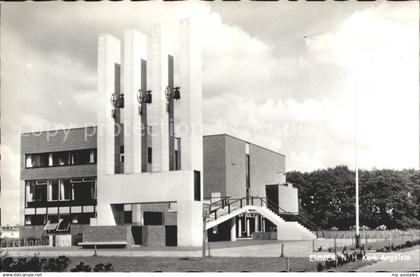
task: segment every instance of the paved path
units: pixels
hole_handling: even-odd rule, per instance
[[[420,272],[420,247],[417,247],[417,249],[405,252],[401,252],[381,253],[373,253],[367,257],[375,257],[380,261],[371,265],[359,268],[357,271],[362,272],[388,271],[391,272]]]
[[[262,242],[254,241],[238,241],[236,242],[214,243],[211,248],[211,256],[230,257],[279,257],[281,254],[281,244],[284,244],[284,255],[290,257],[308,257],[312,252],[312,241],[287,241],[283,242],[279,241],[266,241]],[[126,249],[97,249],[97,256],[117,256],[138,257],[151,256],[155,257],[159,256],[164,257],[201,257],[201,248],[189,248],[183,249],[181,248],[167,247],[163,249],[149,249],[141,247]],[[41,256],[53,257],[58,255],[75,256],[93,256],[94,249],[82,249],[78,247],[62,248],[55,248],[45,247],[43,248],[25,248],[18,248],[7,250],[9,256],[33,256],[36,252]],[[333,246],[334,242],[330,239],[318,239],[315,243],[315,248],[322,246],[325,250],[329,247]],[[340,240],[336,241],[338,246],[348,244],[349,240]]]

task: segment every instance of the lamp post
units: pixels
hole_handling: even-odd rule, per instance
[[[356,84],[354,89],[355,113],[355,206],[356,224],[355,245],[356,249],[360,248],[360,243],[359,222],[359,186],[358,165],[358,110],[357,93]]]

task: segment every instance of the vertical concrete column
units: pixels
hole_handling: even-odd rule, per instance
[[[141,204],[132,204],[132,224],[134,225],[138,225],[143,226],[143,213],[142,209]]]
[[[98,51],[97,68],[98,72],[97,81],[98,94],[97,101],[98,105],[97,110],[98,119],[97,134],[98,155],[97,164],[98,175],[103,174],[114,174],[114,159],[115,150],[114,121],[112,114],[113,107],[110,100],[113,93],[115,93],[117,87],[116,80],[116,65],[120,65],[121,61],[120,52],[120,41],[116,38],[108,34],[101,34],[98,39]]]
[[[236,218],[234,217],[231,219],[230,232],[231,241],[236,241]]]
[[[139,112],[139,104],[137,98],[138,91],[142,88],[144,80],[142,77],[146,72],[142,72],[142,62],[147,61],[147,43],[145,35],[133,29],[129,29],[124,31],[123,73],[124,93],[125,102],[124,105],[124,129],[125,133],[124,142],[124,173],[138,173],[142,172],[142,138],[141,134],[142,130],[142,118]],[[145,111],[143,111],[145,117],[146,116]]]
[[[246,217],[246,231],[247,237],[250,237],[250,218],[248,217]]]
[[[168,55],[174,56],[173,51],[174,42],[173,35],[163,27],[159,25],[153,28],[151,43],[150,63],[151,73],[152,103],[150,106],[150,119],[149,123],[151,127],[152,145],[152,172],[169,171],[169,152],[168,115],[166,103],[165,91],[168,85]]]
[[[201,246],[203,238],[203,223],[202,216],[203,210],[202,203],[197,201],[177,201],[177,237],[178,246],[184,246],[188,247],[195,246]]]
[[[179,110],[180,123],[178,127],[181,138],[181,168],[184,170],[198,170],[202,172],[203,163],[202,126],[202,87],[201,64],[201,55],[200,42],[198,36],[196,27],[191,20],[182,20],[180,26],[180,55],[179,59],[180,65],[180,83],[181,99],[179,102]],[[201,179],[203,175],[201,172]]]
[[[259,232],[259,219],[260,221],[259,217],[258,213],[255,217],[255,232]]]
[[[265,224],[265,220],[266,219],[262,218],[262,231],[265,232],[266,231]]]
[[[241,238],[242,236],[242,218],[240,217],[238,217],[238,237]]]
[[[19,183],[19,188],[20,186],[19,193],[19,199],[18,212],[19,218],[18,223],[23,226],[25,223],[25,205],[26,207],[25,198],[26,190],[25,186],[25,182],[24,180],[20,180]],[[2,199],[1,199],[2,201],[4,200]],[[4,216],[2,217],[5,218]],[[4,211],[3,214],[4,215]]]
[[[119,78],[116,73],[116,67],[121,65],[120,45],[120,41],[116,38],[108,34],[101,34],[98,39],[98,60],[97,69],[98,73],[97,80],[98,95],[97,100],[98,107],[97,108],[98,123],[97,128],[97,183],[99,184],[97,187],[97,218],[96,225],[116,225],[110,203],[106,201],[107,197],[103,191],[103,187],[101,185],[106,174],[114,174],[115,166],[115,145],[116,139],[114,134],[115,130],[114,118],[112,116],[112,111],[113,107],[110,100],[113,93],[120,89],[120,83],[117,84]]]

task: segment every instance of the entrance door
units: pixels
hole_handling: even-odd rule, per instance
[[[267,207],[272,210],[278,212],[277,210],[279,202],[278,187],[278,185],[266,185],[266,191]]]

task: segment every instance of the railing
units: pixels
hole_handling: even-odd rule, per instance
[[[49,238],[44,238],[42,239],[30,239],[26,240],[22,239],[2,239],[1,241],[0,248],[6,248],[25,247],[29,247],[48,246],[49,244]]]
[[[227,206],[227,214],[229,214],[236,209],[241,208],[245,205],[257,205],[263,207],[264,205],[278,215],[283,217],[287,221],[296,221],[313,231],[318,231],[322,229],[310,220],[302,215],[295,214],[287,211],[280,207],[272,201],[263,197],[253,196],[246,197],[238,198],[225,197],[220,200],[210,204],[210,215],[214,214],[213,220],[217,220],[218,214],[220,211],[224,211]],[[213,209],[216,204],[217,207]]]
[[[250,196],[246,197],[238,198],[225,197],[222,199],[213,203],[211,203],[210,214],[214,214],[214,220],[216,220],[218,215],[218,211],[221,210],[225,210],[225,207],[227,207],[227,214],[229,214],[233,211],[239,208],[241,208],[245,205],[256,205],[259,203],[262,207],[264,202],[264,198],[256,196]],[[216,207],[215,209],[211,208],[216,204],[218,203],[221,202],[221,205]]]
[[[272,201],[266,198],[267,208],[271,210],[277,214],[282,216],[286,220],[293,220],[298,222],[311,230],[316,231],[322,229],[310,220],[302,215],[300,215],[286,211],[280,207],[275,203]]]

